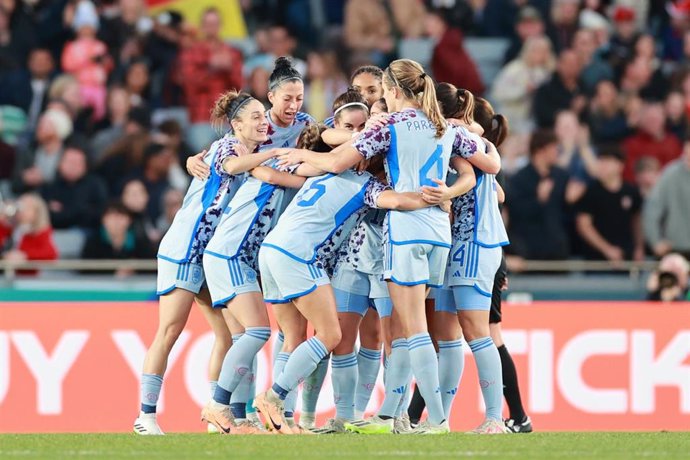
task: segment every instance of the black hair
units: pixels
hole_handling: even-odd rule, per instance
[[[348,104],[362,104],[360,105],[356,105],[351,107],[347,107],[347,109],[352,108],[358,108],[362,110],[366,110],[368,115],[368,106],[365,99],[361,95],[358,91],[351,87],[347,91],[339,95],[334,101],[332,107],[335,119],[339,117],[342,112],[337,112],[340,108]]]
[[[350,79],[350,83],[352,83],[354,79],[358,76],[362,74],[370,74],[377,79],[381,81],[383,77],[383,70],[376,66],[372,65],[365,65],[357,68],[352,74]]]
[[[530,156],[532,156],[544,148],[552,144],[557,144],[558,140],[555,134],[552,130],[541,129],[534,132],[531,136],[529,144],[529,152]]]
[[[273,91],[286,82],[302,82],[302,76],[294,67],[290,58],[283,56],[276,59],[273,70],[269,78],[269,91]]]

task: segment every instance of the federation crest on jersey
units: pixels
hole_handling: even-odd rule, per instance
[[[252,269],[248,269],[244,272],[246,280],[250,283],[252,283],[256,282],[257,278],[257,276],[256,272]]]
[[[201,267],[195,265],[192,269],[192,282],[194,283],[198,283],[201,281],[202,277],[202,271]]]

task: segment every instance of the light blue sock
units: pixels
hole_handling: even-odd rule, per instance
[[[433,424],[440,424],[445,418],[439,387],[438,363],[434,346],[428,333],[419,333],[407,338],[408,342],[411,366],[416,380],[426,404],[428,413],[428,420]]]
[[[276,382],[278,378],[282,373],[292,353],[283,352],[279,352],[276,356],[273,369],[273,381]],[[297,389],[292,389],[294,390],[288,392],[285,396],[285,402],[284,404],[285,412],[294,412],[295,403],[296,399],[296,393]],[[288,403],[290,407],[288,411]]]
[[[499,353],[491,337],[484,337],[468,342],[476,363],[480,385],[486,408],[486,418],[498,421],[502,420],[503,389],[502,370]]]
[[[345,355],[333,355],[332,360],[332,379],[334,400],[336,407],[336,417],[342,419],[349,421],[353,420],[355,416],[355,389],[358,385],[358,361],[355,352]]]
[[[145,413],[156,413],[156,407],[160,394],[163,381],[163,377],[155,374],[142,374],[140,386],[140,391],[141,411]]]
[[[230,407],[233,414],[236,418],[246,418],[246,409],[245,412],[245,417],[239,417],[234,414],[241,414],[241,409],[239,409],[239,403],[247,401],[249,381],[252,377],[252,372],[247,372],[235,389],[232,393],[230,400]],[[232,335],[233,344],[237,344],[244,334],[244,333]]]
[[[259,351],[264,345],[270,337],[270,327],[253,327],[245,329],[245,333],[233,345],[226,354],[218,381],[218,388],[214,396],[214,400],[220,403],[229,404],[230,400],[224,403],[226,396],[225,392],[231,393],[235,391],[239,384],[252,369],[252,362]],[[219,389],[225,390],[220,393]]]
[[[357,355],[358,371],[357,388],[355,394],[355,407],[357,411],[365,412],[373,391],[375,387],[381,363],[381,351],[372,349],[360,348]]]
[[[283,400],[289,391],[295,389],[304,378],[312,373],[316,368],[319,362],[328,355],[328,350],[315,335],[298,346],[291,355],[286,364],[282,372],[275,381],[274,390],[278,387],[284,391],[276,391]]]
[[[209,386],[211,398],[212,399],[218,384],[218,382],[216,381],[209,381]]]
[[[406,338],[400,338],[392,341],[392,347],[391,354],[387,361],[387,365],[385,387],[385,394],[383,403],[377,415],[388,417],[394,417],[406,388],[409,384],[409,376],[411,371],[410,362],[410,357]]]
[[[254,398],[256,394],[256,378],[258,367],[258,360],[256,355],[252,363],[252,378],[250,382],[249,389],[248,397],[246,405],[246,412],[247,414],[256,412],[256,408],[253,407]]]
[[[302,413],[315,414],[319,396],[328,370],[329,356],[327,356],[319,362],[315,370],[304,380],[302,387]]]
[[[401,398],[400,397],[400,402],[396,411],[395,417],[397,418],[401,417],[403,413],[407,411],[410,403],[411,390],[412,386],[411,385],[412,374],[411,369],[408,375],[408,382],[405,388],[405,390]]]
[[[445,418],[450,421],[450,412],[454,398],[457,392],[458,386],[464,370],[464,356],[462,348],[462,340],[459,339],[451,341],[437,341],[439,350],[438,356],[439,378],[441,396]]]
[[[279,331],[276,337],[276,339],[273,343],[272,354],[273,363],[275,366],[275,362],[279,354],[281,353],[284,342],[284,335],[282,331]]]

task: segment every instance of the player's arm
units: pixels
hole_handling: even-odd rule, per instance
[[[386,190],[379,195],[376,202],[378,208],[402,211],[412,211],[428,207],[435,206],[435,205],[424,200],[421,194],[410,192],[399,193],[392,190]]]
[[[326,153],[319,153],[304,149],[289,149],[281,150],[279,157],[281,167],[288,166],[300,163],[305,163],[318,170],[338,174],[346,170],[351,168],[361,160],[362,156],[352,145],[352,140],[351,140]]]
[[[497,182],[495,182],[497,195],[498,203],[501,204],[505,203],[506,197],[505,191],[501,185]]]
[[[471,164],[466,160],[458,156],[451,157],[451,164],[458,173],[456,181],[449,187],[442,181],[436,179],[432,180],[438,185],[434,187],[428,186],[422,186],[422,198],[426,201],[432,204],[438,204],[442,202],[451,200],[468,192],[476,185],[476,177]]]
[[[352,139],[353,135],[351,131],[344,129],[333,128],[329,128],[324,131],[321,135],[324,142],[330,146],[338,146],[346,143]]]
[[[492,143],[485,139],[483,140],[486,145],[486,151],[482,148],[480,144],[477,144],[477,149],[474,154],[466,158],[472,165],[489,174],[499,174],[501,167],[501,159],[496,148]]]
[[[251,170],[251,175],[261,181],[272,185],[276,185],[288,188],[300,188],[304,183],[306,179],[305,177],[293,175],[287,172],[279,171],[273,168],[266,166],[259,166]]]
[[[251,170],[257,167],[266,161],[275,157],[277,153],[273,150],[267,150],[267,151],[245,155],[235,156],[229,156],[223,160],[222,167],[227,174],[234,175],[240,174]]]

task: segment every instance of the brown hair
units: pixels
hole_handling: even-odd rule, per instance
[[[539,129],[532,134],[530,139],[529,146],[529,152],[530,156],[535,155],[539,151],[552,144],[557,144],[558,141],[556,136],[552,130],[544,129]]]
[[[348,90],[337,97],[333,103],[332,108],[335,120],[339,119],[342,112],[338,110],[347,104],[355,104],[346,108],[347,109],[354,109],[366,111],[368,116],[369,109],[365,100],[360,93],[352,88],[348,88]]]
[[[436,92],[434,83],[432,78],[426,74],[422,66],[418,63],[412,60],[406,59],[400,59],[392,62],[384,73],[384,83],[389,87],[396,87],[400,89],[406,99],[418,103],[423,111],[436,128],[436,138],[441,137],[444,133],[447,127],[447,123],[442,114],[436,98]]]
[[[317,152],[329,152],[333,149],[324,142],[321,136],[324,131],[328,128],[324,123],[314,123],[305,127],[300,134],[297,141],[297,148],[311,150]]]
[[[436,86],[436,95],[442,115],[446,118],[454,118],[462,121],[470,125],[474,119],[473,116],[475,109],[475,99],[473,95],[470,91],[463,89],[459,89],[452,84],[443,82]]]
[[[224,93],[219,96],[211,110],[211,122],[217,127],[222,126],[223,122],[230,122],[243,112],[243,108],[249,100],[254,99],[251,95],[243,92],[239,92],[235,90],[231,90]]]
[[[484,129],[484,137],[494,144],[497,147],[504,142],[508,134],[509,127],[507,118],[501,114],[496,114],[491,104],[485,98],[477,97],[475,100],[475,105],[473,115],[474,120]]]

